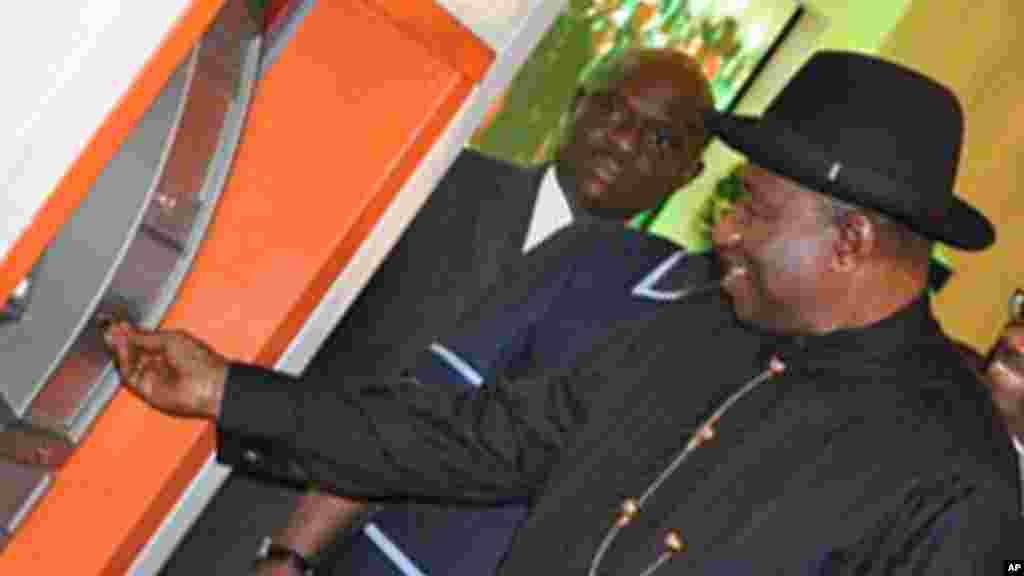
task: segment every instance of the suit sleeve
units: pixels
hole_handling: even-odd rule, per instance
[[[340,495],[373,500],[410,500],[435,503],[490,504],[532,497],[578,427],[585,421],[585,406],[576,391],[585,389],[586,374],[569,373],[516,382],[496,381],[476,390],[419,380],[412,377],[350,381],[336,387],[305,386],[293,377],[252,366],[234,363],[230,370],[218,427],[220,434],[243,439],[238,459],[227,464],[257,468],[264,474],[313,485]]]

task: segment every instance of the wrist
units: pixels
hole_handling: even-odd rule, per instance
[[[220,415],[224,397],[224,393],[229,369],[229,364],[225,363],[210,379],[203,394],[202,406],[201,410],[210,418],[214,420],[218,419]]]
[[[305,576],[314,576],[316,567],[316,561],[313,557],[305,555],[290,547],[275,543],[271,538],[265,537],[262,541],[255,561],[256,565],[270,563],[288,566],[293,573]]]

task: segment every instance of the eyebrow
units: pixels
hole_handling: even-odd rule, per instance
[[[642,114],[646,117],[662,122],[668,127],[675,128],[681,125],[677,122],[673,122],[671,117],[664,114],[651,114],[646,111],[639,108],[633,104],[633,100],[627,95],[618,92],[618,96],[634,111]]]

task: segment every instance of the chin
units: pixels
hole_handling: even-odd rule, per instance
[[[578,206],[585,209],[590,210],[594,208],[598,204],[599,196],[598,197],[580,192],[575,195],[575,199]]]
[[[586,180],[580,184],[579,190],[576,196],[581,205],[586,206],[599,206],[608,194],[608,186],[603,182],[599,180]]]
[[[577,202],[578,206],[592,216],[603,218],[608,218],[610,212],[603,202],[601,197],[597,197],[581,195],[577,197]]]

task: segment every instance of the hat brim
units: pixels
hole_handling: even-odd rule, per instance
[[[976,209],[953,194],[949,207],[940,215],[918,214],[901,200],[904,196],[898,192],[907,185],[872,170],[852,165],[842,165],[842,171],[834,170],[838,159],[830,157],[822,146],[815,144],[781,123],[762,118],[713,112],[708,113],[706,123],[711,133],[758,165],[811,189],[853,204],[873,209],[902,222],[925,237],[963,250],[976,251],[989,247],[995,241],[995,231],[989,220]]]

